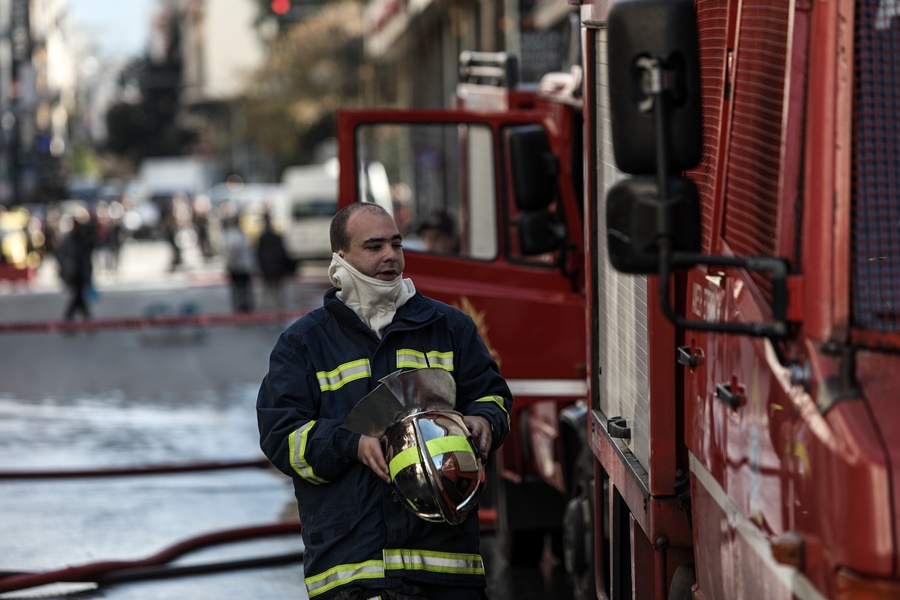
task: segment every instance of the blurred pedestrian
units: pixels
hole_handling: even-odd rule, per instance
[[[210,260],[214,254],[210,233],[210,222],[211,204],[209,198],[204,195],[199,195],[194,198],[191,215],[191,220],[196,236],[198,246],[205,261]]]
[[[95,238],[95,247],[98,257],[98,263],[103,272],[110,275],[117,272],[121,241],[121,226],[110,214],[109,204],[101,201],[97,204],[96,211]]]
[[[82,219],[77,218],[72,221],[72,228],[57,248],[57,258],[59,265],[60,274],[69,294],[69,299],[63,315],[66,321],[72,321],[76,314],[80,312],[85,320],[91,317],[88,298],[92,291],[93,284],[92,277],[92,257],[94,246],[93,237],[91,229]]]
[[[235,312],[251,312],[253,307],[251,276],[255,266],[252,249],[239,225],[238,215],[234,215],[228,218],[225,223],[224,240],[226,267],[230,280],[232,307]]]
[[[294,271],[294,265],[287,253],[282,236],[273,227],[270,216],[267,212],[263,217],[264,225],[257,244],[257,261],[262,276],[263,286],[262,304],[264,308],[272,310],[281,310],[285,309],[284,296],[284,279]]]

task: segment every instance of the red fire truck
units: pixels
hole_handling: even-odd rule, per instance
[[[513,565],[536,565],[549,540],[558,555],[562,555],[562,528],[568,500],[589,495],[589,477],[576,477],[575,470],[591,471],[586,432],[585,314],[581,139],[583,128],[581,109],[570,90],[559,84],[551,95],[517,85],[515,58],[501,54],[465,53],[462,58],[457,110],[368,110],[339,112],[340,205],[358,201],[377,202],[393,214],[404,236],[406,272],[421,293],[462,309],[473,318],[515,396],[510,435],[492,468],[489,487],[501,548]],[[430,246],[435,232],[454,241]]]
[[[900,408],[895,397],[900,369],[899,271],[900,217],[900,12],[896,3],[876,0],[835,1],[709,0],[586,1],[581,8],[584,41],[588,232],[588,301],[590,308],[590,442],[595,460],[595,560],[598,597],[605,598],[900,598]]]
[[[398,113],[345,114],[341,117],[342,197],[402,206],[404,194],[390,193],[405,168],[413,179],[425,165],[437,165],[456,184],[417,183],[413,190],[425,198],[459,198],[463,255],[408,254],[408,271],[423,291],[461,306],[478,319],[516,393],[515,434],[503,450],[498,515],[506,540],[559,532],[558,520],[538,529],[548,513],[563,520],[562,553],[579,598],[900,598],[900,409],[892,398],[900,369],[900,269],[894,267],[900,256],[900,9],[894,0],[797,0],[583,0],[580,5],[582,72],[548,77],[539,90],[462,83],[459,110],[421,112],[412,120],[440,131],[431,142]],[[551,513],[509,495],[534,491],[512,485],[538,481],[554,491]],[[381,133],[370,122],[410,129],[403,141]],[[587,406],[577,401],[581,364],[587,363]]]

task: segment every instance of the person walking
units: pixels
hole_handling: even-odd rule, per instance
[[[66,321],[72,321],[79,312],[85,320],[92,318],[87,297],[93,285],[93,266],[92,261],[94,246],[93,233],[91,227],[80,219],[76,218],[72,222],[72,228],[57,248],[57,257],[61,278],[68,291],[69,297],[63,316]]]
[[[225,223],[224,235],[225,261],[230,283],[232,309],[236,312],[251,312],[253,308],[253,300],[251,276],[255,267],[252,249],[239,225],[239,219],[236,215],[228,218]]]
[[[483,455],[498,449],[508,434],[512,395],[470,317],[457,309],[417,293],[412,280],[401,277],[405,266],[401,236],[393,218],[379,205],[360,203],[344,207],[331,221],[330,236],[333,253],[329,273],[333,287],[325,293],[324,304],[289,326],[276,342],[256,400],[260,446],[273,465],[292,478],[303,528],[305,585],[310,599],[393,598],[422,598],[432,600],[470,600],[487,598],[477,510],[470,513],[460,525],[425,520],[405,509],[395,497],[381,439],[351,431],[343,422],[359,400],[373,390],[381,379],[401,369],[441,367],[452,375],[457,393],[455,407]]]
[[[284,310],[284,280],[293,270],[293,264],[287,253],[282,236],[273,227],[270,216],[267,212],[264,216],[264,226],[257,243],[256,252],[257,263],[263,280],[262,304],[264,308],[272,310]]]

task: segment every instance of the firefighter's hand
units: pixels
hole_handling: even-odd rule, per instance
[[[380,441],[376,438],[371,436],[361,435],[358,447],[358,460],[362,463],[370,468],[375,474],[389,484],[390,480],[389,472]]]
[[[477,442],[480,451],[487,457],[492,445],[492,431],[489,421],[484,417],[467,415],[462,418],[472,436]]]

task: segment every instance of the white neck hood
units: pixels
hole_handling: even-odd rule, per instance
[[[391,323],[398,308],[414,296],[416,291],[412,281],[399,276],[391,281],[385,281],[364,275],[343,259],[337,253],[333,253],[328,273],[331,282],[338,290],[336,295],[339,300],[349,307],[381,338],[383,330]]]

